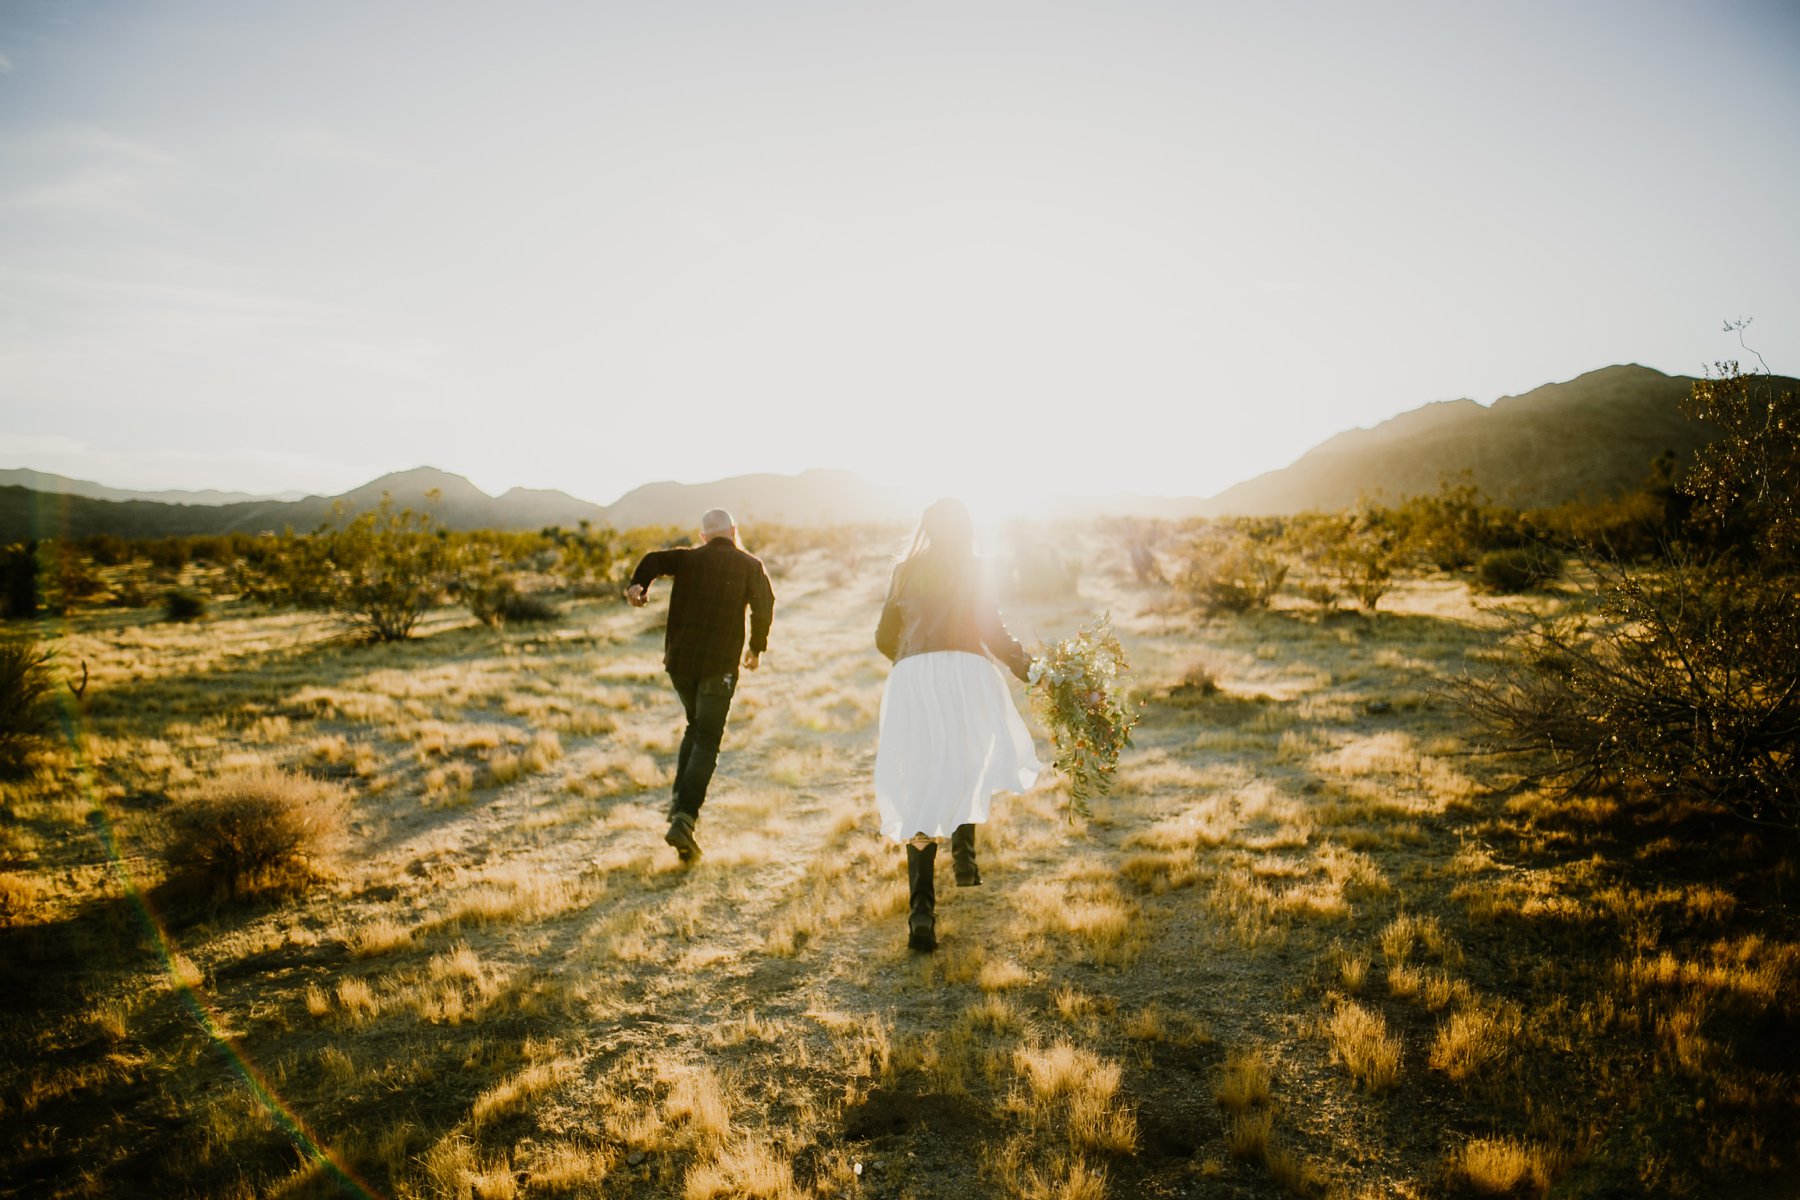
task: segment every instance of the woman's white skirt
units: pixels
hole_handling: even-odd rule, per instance
[[[901,658],[888,676],[881,705],[874,785],[882,832],[893,841],[904,841],[918,833],[947,837],[959,824],[985,822],[992,792],[1029,790],[1042,768],[1027,730],[998,667],[987,657],[964,651],[940,651]]]

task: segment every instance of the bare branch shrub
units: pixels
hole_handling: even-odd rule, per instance
[[[1691,410],[1724,426],[1724,436],[1704,452],[1684,487],[1696,502],[1683,549],[1669,549],[1660,563],[1633,565],[1598,557],[1597,584],[1586,608],[1568,619],[1522,622],[1511,640],[1511,653],[1491,676],[1464,684],[1466,705],[1512,749],[1543,751],[1553,773],[1578,784],[1614,779],[1641,784],[1666,797],[1685,799],[1754,823],[1800,831],[1800,470],[1800,401],[1766,377],[1741,377],[1729,363],[1720,378],[1695,384]]]

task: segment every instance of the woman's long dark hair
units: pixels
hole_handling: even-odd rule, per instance
[[[900,571],[908,586],[931,592],[941,591],[952,585],[975,581],[978,569],[972,517],[964,504],[955,498],[945,497],[934,502],[925,510],[908,552],[900,563]]]

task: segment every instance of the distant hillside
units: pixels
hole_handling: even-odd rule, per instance
[[[386,492],[398,507],[429,511],[443,524],[454,529],[535,529],[554,524],[575,527],[582,520],[605,523],[605,508],[560,492],[513,489],[500,498],[490,497],[463,477],[429,467],[387,475],[337,497],[307,497],[298,501],[257,500],[225,504],[171,504],[140,500],[107,500],[0,485],[0,543],[34,537],[81,537],[104,532],[127,537],[144,537],[314,529],[329,519],[336,505],[351,515],[375,507]],[[426,498],[433,490],[439,494],[435,502]]]
[[[609,522],[620,529],[659,524],[693,525],[708,508],[728,508],[741,524],[764,523],[807,524],[914,521],[922,508],[922,500],[902,489],[883,487],[848,471],[810,470],[797,475],[751,474],[702,484],[654,483],[630,491],[606,509]]]
[[[1335,436],[1284,468],[1231,487],[1203,502],[1207,514],[1285,514],[1309,509],[1338,510],[1363,499],[1392,502],[1438,490],[1443,480],[1466,477],[1492,500],[1524,507],[1546,506],[1573,500],[1613,496],[1642,484],[1655,457],[1672,450],[1684,466],[1716,433],[1708,426],[1684,416],[1679,408],[1695,380],[1636,365],[1611,366],[1483,406],[1467,399],[1430,404],[1368,429],[1356,429]]]
[[[93,499],[120,501],[146,501],[165,504],[183,504],[212,506],[263,500],[290,501],[302,499],[307,494],[295,491],[266,495],[210,489],[195,491],[178,490],[144,491],[116,488],[94,482],[28,469],[0,469],[0,487],[20,487],[43,493],[72,495]]]

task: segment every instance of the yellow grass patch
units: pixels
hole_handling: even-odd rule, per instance
[[[475,1129],[520,1112],[541,1096],[561,1086],[576,1074],[579,1065],[573,1058],[560,1057],[542,1062],[536,1062],[479,1095],[471,1109],[470,1118]]]
[[[1346,1000],[1340,1003],[1328,1021],[1326,1028],[1334,1056],[1355,1079],[1373,1091],[1387,1090],[1398,1083],[1402,1053],[1400,1042],[1389,1032],[1384,1018],[1353,1001]]]
[[[1506,1196],[1524,1193],[1536,1196],[1546,1195],[1549,1185],[1549,1173],[1546,1156],[1541,1147],[1507,1138],[1479,1138],[1466,1143],[1450,1156],[1449,1169],[1451,1177],[1477,1195]]]
[[[1260,1048],[1251,1048],[1234,1052],[1227,1057],[1214,1093],[1216,1101],[1229,1112],[1238,1114],[1267,1105],[1270,1100],[1272,1075],[1266,1052]]]

